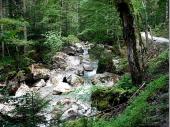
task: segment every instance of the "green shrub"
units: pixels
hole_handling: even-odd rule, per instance
[[[46,37],[46,42],[45,40],[44,45],[46,48],[43,54],[44,54],[43,57],[43,61],[47,63],[50,63],[52,56],[57,52],[61,50],[64,44],[64,43],[61,37],[58,33],[50,31],[51,32],[47,32]]]
[[[132,83],[131,77],[130,74],[126,73],[128,74],[124,74],[121,78],[117,83],[116,87],[126,89],[124,90],[129,90],[136,89],[135,85],[133,84]]]
[[[80,42],[80,40],[74,35],[70,35],[67,37],[63,37],[62,40],[67,44],[72,44]]]
[[[50,48],[52,52],[56,52],[60,50],[61,50],[62,47],[64,42],[63,42],[61,37],[58,33],[50,31],[51,32],[47,32],[46,37],[46,41],[44,43],[46,46]]]

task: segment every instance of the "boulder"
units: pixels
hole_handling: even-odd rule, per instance
[[[76,48],[72,46],[67,46],[69,47],[65,47],[62,51],[68,55],[71,56],[75,56],[76,54]]]
[[[68,83],[72,86],[79,86],[83,84],[84,83],[84,79],[81,77],[75,74],[73,74],[66,77],[66,82]]]
[[[61,110],[64,112],[60,118],[60,120],[69,120],[74,119],[80,116],[87,116],[91,114],[92,113],[91,110],[92,110],[90,106],[90,105],[85,104],[82,102],[75,100],[67,98],[66,99],[59,101],[57,104],[61,106],[62,104],[63,106],[63,108]]]
[[[78,113],[77,109],[73,108],[71,108],[69,109],[63,113],[60,119],[63,120],[69,120],[77,118],[77,117],[81,115]]]
[[[75,43],[75,45],[74,45],[76,48],[77,53],[81,53],[82,55],[83,51],[83,44],[79,43]]]
[[[103,84],[108,86],[112,86],[119,80],[119,76],[118,75],[106,72],[101,74],[96,74],[92,80],[92,83],[95,84]]]
[[[45,81],[47,81],[49,79],[49,75],[47,74],[48,75],[43,74],[39,74],[35,75],[32,73],[28,73],[30,74],[26,74],[26,76],[25,83],[30,86],[34,86],[32,85],[34,84],[42,79]]]
[[[83,66],[79,66],[75,69],[77,69],[75,74],[77,74],[79,76],[83,76],[84,72],[84,70]]]
[[[56,73],[52,75],[51,74],[50,80],[51,84],[52,84],[56,86],[58,85],[58,83],[62,82],[64,77],[64,74],[60,73]]]
[[[0,104],[0,113],[3,113],[1,114],[10,116],[13,115],[9,113],[15,109],[15,108],[16,107],[8,104]]]
[[[53,66],[56,70],[57,69],[65,70],[69,68],[74,68],[76,66],[80,65],[80,57],[78,56],[68,56],[67,54],[60,52],[58,53],[56,53],[58,54],[54,56],[52,62],[53,60]]]
[[[59,69],[59,68],[63,70],[65,70],[67,66],[67,61],[68,55],[62,52],[58,52],[54,57],[53,55],[52,61],[54,70],[55,69]]]
[[[78,56],[70,56],[66,59],[69,61],[66,61],[68,66],[70,67],[74,67],[75,66],[80,65],[80,57]]]
[[[21,84],[21,85],[18,89],[15,94],[15,97],[20,97],[25,95],[31,91],[29,87],[27,85],[23,84]]]
[[[92,66],[88,64],[84,64],[83,67],[85,71],[93,71],[94,68]]]
[[[59,94],[66,93],[70,92],[72,88],[68,83],[61,82],[59,83],[58,84],[55,88],[54,86],[53,93],[53,95],[58,95]]]
[[[34,85],[36,86],[34,87],[43,87],[47,84],[46,83],[44,79],[42,79]]]

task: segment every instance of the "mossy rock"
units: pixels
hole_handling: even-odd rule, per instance
[[[109,88],[103,88],[105,89],[100,88],[96,90],[93,92],[91,97],[92,99],[92,106],[97,108],[99,110],[104,110],[111,107],[121,104],[127,101],[130,94],[131,93],[127,90],[122,89],[120,88],[116,88],[116,87],[111,89]]]

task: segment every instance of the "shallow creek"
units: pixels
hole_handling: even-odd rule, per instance
[[[88,49],[84,44],[83,49],[83,55],[81,56],[82,60],[81,64],[89,66],[94,69],[86,71],[85,69],[82,76],[84,80],[84,84],[83,84],[79,86],[75,87],[74,86],[72,91],[68,93],[59,95],[53,95],[53,91],[54,87],[53,85],[49,86],[48,85],[44,87],[40,88],[39,93],[45,97],[50,100],[49,106],[43,112],[45,117],[48,122],[46,125],[38,125],[41,127],[48,127],[48,126],[53,118],[54,116],[53,110],[57,109],[56,108],[62,111],[62,113],[59,119],[62,120],[67,120],[73,117],[77,117],[86,116],[92,115],[96,113],[96,109],[91,107],[91,90],[93,86],[91,82],[91,80],[96,74],[96,73],[98,66],[98,60],[91,60],[89,56]],[[61,103],[63,104],[61,107]]]

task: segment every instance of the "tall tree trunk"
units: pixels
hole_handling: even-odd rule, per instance
[[[2,19],[3,17],[4,13],[3,15],[4,9],[3,4],[3,0],[0,0],[0,15]],[[2,55],[2,59],[5,55],[5,52],[4,41],[2,41],[1,43]],[[1,25],[1,37],[3,33],[3,25]]]
[[[169,0],[166,0],[166,13],[165,11],[166,15],[165,18],[165,22],[169,21]]]
[[[149,44],[148,40],[149,42],[148,35],[148,17],[146,9],[146,0],[145,0],[141,2],[143,3],[142,4],[144,9],[144,13],[145,19],[144,17],[145,23],[145,31],[146,43],[146,47],[148,47],[148,42]]]
[[[59,27],[60,31],[59,29],[60,33],[60,37],[63,33],[63,26],[62,28],[63,22],[63,0],[60,0],[60,17],[59,15],[60,27],[59,25],[60,29]]]
[[[136,39],[134,25],[134,18],[130,8],[130,4],[129,3],[124,1],[125,0],[119,0],[121,1],[117,1],[118,12],[120,13],[120,16],[122,20],[123,26],[124,39],[127,45],[128,55],[128,60],[131,73],[132,80],[133,84],[138,84],[138,85],[142,83],[142,74],[139,63],[138,58],[136,46]]]
[[[24,40],[27,41],[27,27],[28,26],[24,25],[24,31],[23,29],[24,33]],[[26,0],[23,0],[23,10],[24,14],[23,14],[25,18],[26,10]],[[26,46],[24,46],[24,54],[26,51]]]
[[[140,34],[141,29],[140,31],[140,27],[139,23],[140,25],[139,19],[140,21],[139,14],[138,14],[134,17],[136,17],[136,31],[138,35],[139,41],[140,50],[141,54],[141,60],[142,64],[141,62],[142,68],[143,73],[144,72],[145,66],[144,62],[145,64],[144,60],[145,46],[142,40],[141,33]]]
[[[80,23],[79,19],[79,15],[80,11],[79,13],[80,9],[80,0],[77,0],[77,31],[76,32],[78,36],[79,32],[79,25],[80,27],[79,21]]]

